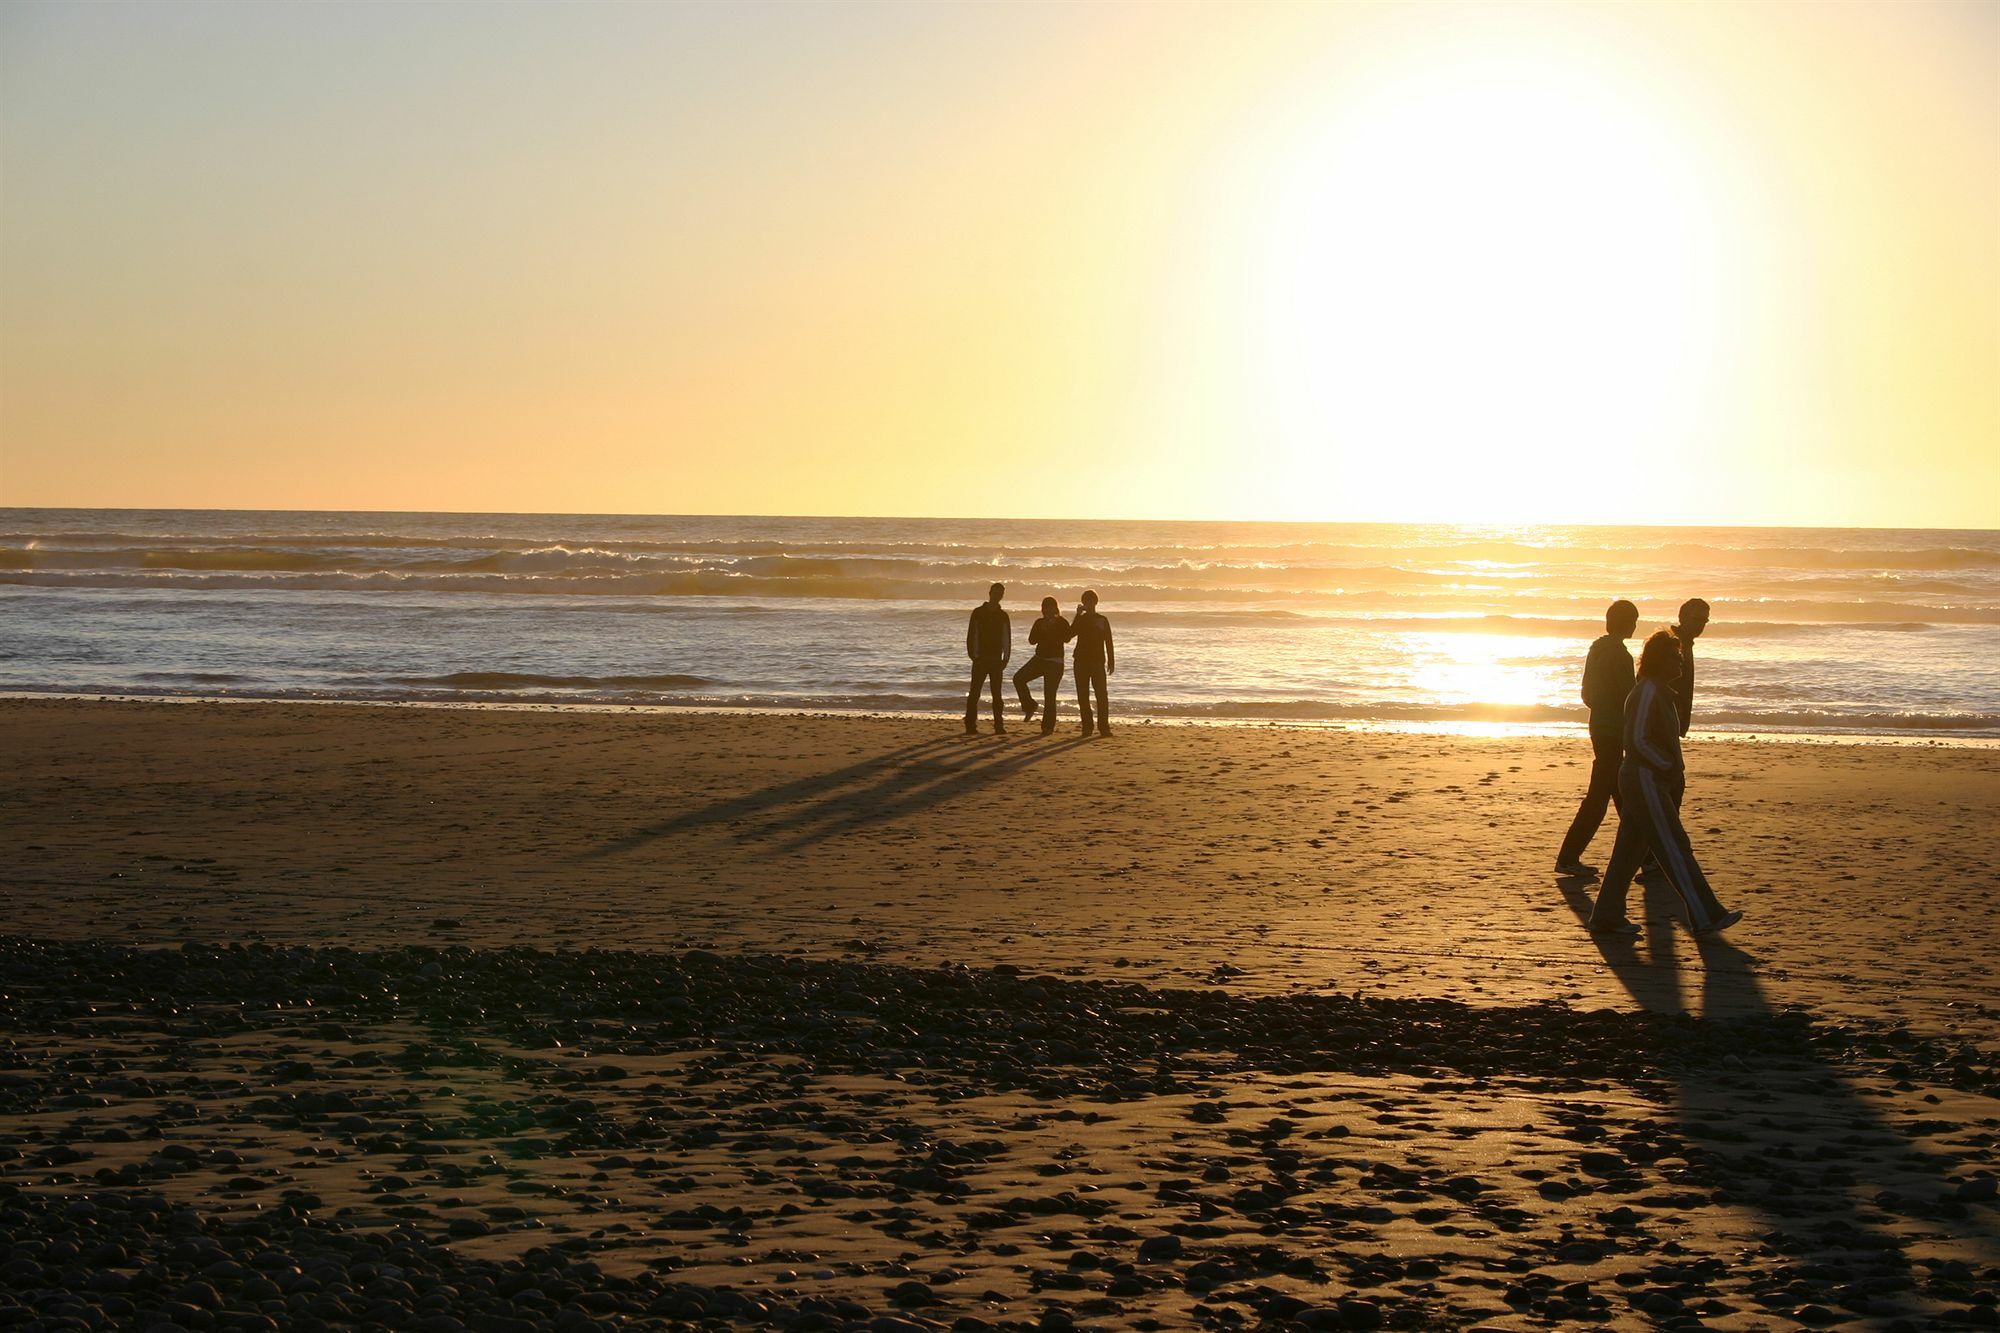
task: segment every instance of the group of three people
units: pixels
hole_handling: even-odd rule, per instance
[[[1041,616],[1030,630],[1029,641],[1035,650],[1033,658],[1012,676],[1027,721],[1041,710],[1043,734],[1053,733],[1056,725],[1058,691],[1064,672],[1064,646],[1074,639],[1073,661],[1082,734],[1110,736],[1107,679],[1115,670],[1115,652],[1109,620],[1097,611],[1098,593],[1086,590],[1072,620],[1064,620],[1055,597],[1044,597]],[[1011,621],[1001,604],[1007,588],[1000,582],[990,586],[987,600],[972,612],[967,629],[966,650],[973,666],[963,725],[968,735],[977,732],[977,715],[983,689],[990,684],[995,734],[1004,733],[1003,678],[1012,650]],[[1043,683],[1043,699],[1038,705],[1029,688],[1037,679]]]
[[[1699,936],[1719,932],[1741,920],[1742,911],[1723,908],[1696,859],[1679,813],[1685,791],[1685,768],[1681,745],[1693,715],[1693,644],[1707,626],[1712,608],[1696,597],[1682,604],[1678,624],[1655,632],[1644,644],[1636,669],[1624,642],[1635,633],[1640,613],[1632,602],[1618,599],[1606,610],[1606,633],[1593,643],[1587,655],[1582,688],[1594,757],[1589,785],[1556,858],[1556,873],[1566,877],[1595,877],[1598,872],[1580,859],[1611,805],[1619,812],[1619,828],[1589,921],[1591,931],[1626,937],[1639,931],[1624,913],[1630,882],[1643,863],[1665,875],[1685,904],[1691,926]]]

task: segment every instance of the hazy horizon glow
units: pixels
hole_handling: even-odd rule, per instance
[[[0,505],[651,513],[763,513],[1435,522],[2000,527],[2000,4],[1936,0],[1900,5],[1372,5],[267,6],[14,3],[0,12]]]

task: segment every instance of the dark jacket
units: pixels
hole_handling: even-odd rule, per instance
[[[1106,617],[1093,610],[1078,613],[1072,627],[1075,640],[1074,663],[1079,668],[1103,666],[1108,674],[1115,670],[1115,653],[1110,625]]]
[[[969,618],[966,642],[968,657],[974,661],[1003,662],[1011,655],[1011,622],[1007,613],[996,603],[989,601],[974,609]]]
[[[1582,683],[1582,699],[1590,710],[1589,727],[1594,734],[1616,737],[1622,733],[1624,704],[1636,678],[1632,655],[1618,636],[1607,633],[1593,642],[1588,652]]]
[[[1040,617],[1031,628],[1029,642],[1037,648],[1036,656],[1061,662],[1064,644],[1072,637],[1073,632],[1069,622],[1059,615]]]
[[[1679,734],[1684,737],[1688,732],[1691,721],[1694,690],[1694,639],[1680,636],[1676,627],[1676,637],[1680,645],[1682,673],[1675,685],[1673,695],[1679,723]]]

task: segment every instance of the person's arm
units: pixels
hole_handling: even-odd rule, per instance
[[[1593,643],[1587,654],[1586,662],[1581,681],[1581,697],[1586,706],[1594,712],[1597,708],[1597,695],[1601,685],[1602,667],[1602,654],[1598,643]]]
[[[1046,619],[1038,619],[1031,627],[1028,639],[1031,646],[1039,646],[1044,639]]]
[[[1001,646],[1000,662],[1004,666],[1011,660],[1011,625],[1010,616],[1003,610],[998,613],[998,617]]]
[[[1644,764],[1662,773],[1673,773],[1678,767],[1669,749],[1661,744],[1656,730],[1659,725],[1663,691],[1651,679],[1639,681],[1634,687],[1635,707],[1626,738],[1627,747]]]
[[[1679,735],[1684,738],[1688,733],[1691,720],[1694,684],[1693,677],[1693,658],[1691,641],[1683,641],[1683,675],[1676,681],[1674,698],[1679,727]]]
[[[966,649],[969,660],[977,661],[977,643],[979,614],[976,608],[969,617],[966,635]]]
[[[1102,625],[1103,630],[1106,671],[1107,676],[1115,674],[1115,654],[1114,643],[1111,628],[1107,618]]]

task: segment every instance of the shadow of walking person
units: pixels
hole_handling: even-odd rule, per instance
[[[1924,1094],[1890,1062],[1870,1072],[1871,1048],[1896,1048],[1850,1027],[1817,1024],[1806,1012],[1772,1005],[1749,952],[1724,938],[1697,940],[1702,967],[1702,1013],[1721,1032],[1781,1026],[1797,1036],[1795,1059],[1745,1059],[1730,1053],[1725,1034],[1716,1059],[1687,1070],[1678,1084],[1679,1125],[1689,1144],[1691,1171],[1711,1184],[1715,1200],[1740,1210],[1762,1228],[1757,1251],[1769,1268],[1757,1291],[1758,1302],[1769,1312],[1820,1327],[1861,1317],[1890,1327],[1966,1318],[1983,1279],[1989,1294],[2000,1258],[2000,1237],[1991,1208],[1970,1201],[1981,1192],[1967,1171],[1993,1167],[1993,1101],[1970,1090],[1940,1087]]]
[[[1928,1040],[1897,1029],[1878,1035],[1813,1022],[1811,1015],[1772,1004],[1748,952],[1722,937],[1694,941],[1700,962],[1699,1019],[1687,1016],[1679,975],[1678,933],[1671,890],[1648,891],[1646,951],[1626,937],[1591,935],[1611,971],[1641,1008],[1693,1025],[1688,1056],[1661,1070],[1671,1116],[1639,1121],[1621,1146],[1636,1173],[1659,1176],[1654,1193],[1601,1215],[1616,1244],[1632,1243],[1678,1214],[1687,1238],[1656,1246],[1647,1265],[1620,1278],[1634,1312],[1673,1327],[1750,1314],[1808,1328],[1858,1324],[1885,1329],[1952,1327],[1982,1319],[1980,1297],[2000,1279],[2000,1240],[1989,1205],[1978,1203],[1993,1164],[1993,1101],[1966,1087],[1920,1093],[1895,1062],[1868,1068],[1881,1052],[1922,1051]],[[1564,895],[1582,922],[1591,910],[1587,893],[1567,886]],[[1733,1247],[1733,1262],[1716,1253]]]

